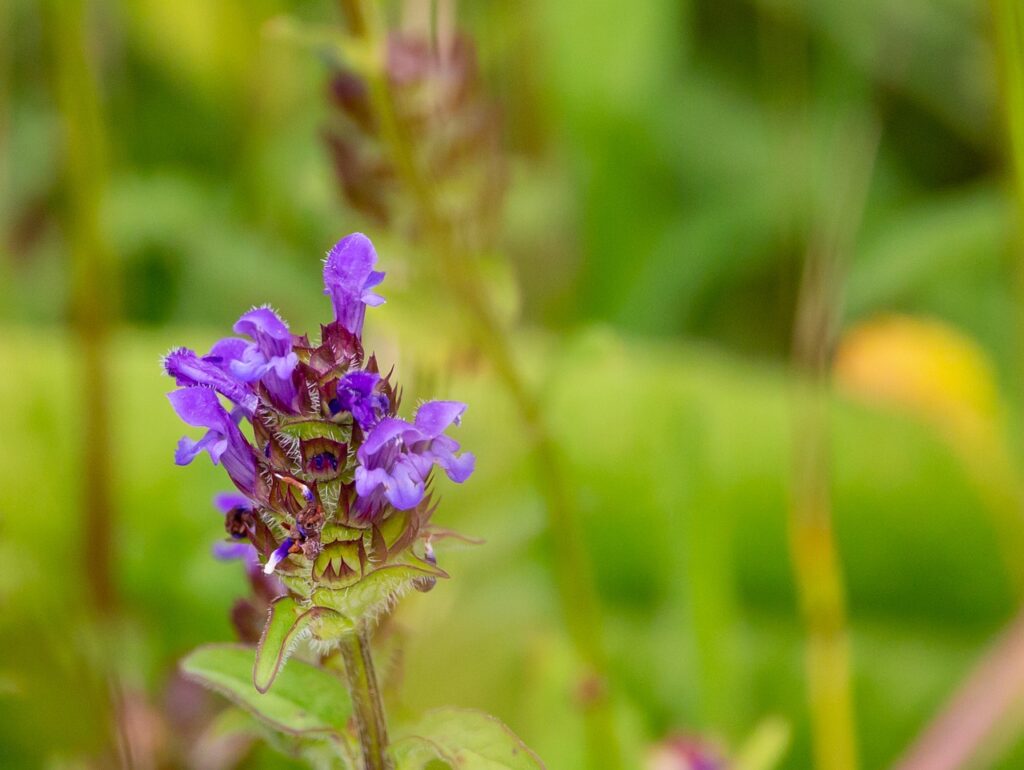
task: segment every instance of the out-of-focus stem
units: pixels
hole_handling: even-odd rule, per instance
[[[372,660],[368,632],[364,629],[343,638],[340,649],[349,692],[352,702],[362,756],[363,770],[391,770],[393,764],[388,753],[387,725],[378,682]]]
[[[1014,226],[1015,233],[1013,247],[1016,296],[1018,362],[1024,361],[1024,10],[1018,0],[990,0],[994,40],[1000,78],[1001,104],[1006,125],[1008,154],[1010,163],[1016,215]],[[1019,391],[1024,398],[1024,374],[1018,372]]]
[[[878,130],[875,125],[854,125],[840,132],[836,156],[840,162],[827,206],[822,206],[819,223],[809,243],[797,309],[794,343],[794,361],[803,391],[796,394],[793,479],[789,526],[790,544],[801,609],[807,633],[807,673],[816,765],[819,770],[856,770],[858,765],[851,679],[851,666],[843,576],[832,524],[827,417],[827,366],[840,304],[840,269],[860,221],[877,148]]]
[[[978,663],[939,714],[934,718],[895,766],[893,770],[954,770],[967,767],[986,767],[991,765],[999,748],[998,733],[1007,737],[1019,735],[1021,719],[1020,703],[1024,693],[1024,613],[1021,613]],[[984,754],[988,761],[979,761]]]
[[[473,254],[463,244],[439,210],[428,178],[416,163],[410,137],[405,136],[396,114],[386,68],[386,40],[371,0],[342,0],[343,10],[351,23],[353,9],[359,10],[357,22],[349,27],[353,34],[374,49],[377,65],[368,76],[371,95],[383,139],[403,183],[409,188],[425,226],[429,247],[473,326],[474,337],[514,401],[532,447],[535,467],[548,518],[548,527],[559,550],[553,561],[560,602],[572,642],[588,670],[581,689],[591,766],[608,769],[621,767],[621,754],[605,678],[606,665],[600,611],[590,562],[576,516],[577,507],[571,487],[567,482],[559,449],[544,418],[540,402],[516,365],[508,336],[486,299],[486,292]]]
[[[71,316],[81,355],[81,378],[76,388],[83,422],[80,461],[82,476],[82,565],[93,604],[102,613],[108,613],[115,603],[115,592],[112,577],[112,545],[113,513],[108,352],[109,342],[112,273],[110,251],[100,224],[100,210],[106,186],[105,144],[94,62],[85,50],[88,27],[83,0],[51,0],[47,6],[52,41],[56,95],[63,122],[67,237],[71,258]]]

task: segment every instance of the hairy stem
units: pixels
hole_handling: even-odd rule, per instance
[[[350,634],[342,641],[341,652],[345,675],[354,713],[362,756],[363,770],[391,770],[393,765],[387,751],[388,741],[386,720],[378,682],[372,660],[368,629],[361,629],[358,633]]]
[[[454,224],[443,216],[434,197],[432,181],[416,162],[413,139],[407,135],[397,117],[386,69],[386,42],[370,0],[343,0],[342,7],[353,35],[375,50],[377,65],[368,76],[372,103],[380,122],[381,134],[399,177],[413,198],[422,223],[428,246],[471,324],[474,338],[491,363],[515,405],[531,445],[535,469],[548,519],[548,527],[559,550],[552,561],[562,610],[573,645],[587,669],[579,688],[585,717],[590,766],[613,769],[621,766],[621,754],[605,678],[606,665],[600,609],[591,565],[577,517],[577,506],[571,486],[567,481],[559,448],[543,415],[541,401],[520,373],[507,333],[489,303],[475,255],[458,239]]]

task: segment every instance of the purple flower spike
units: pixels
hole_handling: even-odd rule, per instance
[[[235,338],[227,338],[217,343],[207,358],[216,360],[236,378],[245,383],[262,382],[277,405],[291,412],[297,411],[296,404],[298,392],[295,382],[294,374],[299,359],[292,349],[292,337],[287,325],[273,310],[264,307],[254,309],[244,314],[233,327],[235,332],[249,336],[253,341],[249,342]]]
[[[208,357],[201,358],[192,350],[182,347],[172,351],[164,358],[163,363],[166,372],[175,379],[177,385],[184,387],[201,386],[212,388],[239,406],[245,415],[252,415],[258,403],[258,398],[251,388],[230,375],[213,360]]]
[[[197,442],[185,436],[180,441],[174,458],[178,465],[187,465],[202,451],[208,452],[214,464],[223,463],[228,474],[240,491],[252,497],[256,484],[256,465],[252,449],[235,423],[219,401],[214,391],[204,387],[191,387],[169,393],[168,398],[179,417],[189,425],[208,428],[207,433]]]
[[[429,402],[420,407],[413,425],[396,418],[384,419],[370,432],[357,454],[359,464],[355,471],[355,486],[359,499],[356,505],[358,516],[365,518],[373,517],[381,510],[385,500],[398,510],[413,508],[423,500],[427,478],[434,464],[439,465],[454,482],[461,483],[472,474],[475,464],[475,456],[468,452],[458,455],[459,443],[442,433],[453,423],[457,424],[466,407],[458,402]]]
[[[179,442],[174,461],[185,466],[205,451],[215,465],[223,466],[237,490],[215,496],[225,535],[213,550],[217,558],[243,561],[253,597],[236,603],[231,614],[242,640],[255,640],[271,599],[287,594],[303,605],[332,606],[333,598],[369,579],[358,591],[365,616],[373,619],[403,590],[388,579],[376,583],[376,572],[407,563],[407,553],[437,565],[429,539],[443,534],[427,526],[435,507],[427,497],[433,474],[442,472],[459,484],[474,472],[475,458],[445,432],[460,421],[466,405],[453,401],[429,401],[407,420],[396,418],[401,390],[374,355],[367,356],[361,338],[367,308],[385,302],[375,289],[383,280],[372,243],[357,232],[339,241],[329,252],[323,266],[324,289],[333,306],[334,319],[320,326],[320,337],[292,334],[288,324],[270,307],[256,307],[239,317],[232,335],[218,341],[205,356],[186,348],[173,349],[162,363],[179,388],[167,395],[177,415],[192,428]],[[415,588],[426,591],[437,576],[411,578]]]
[[[384,298],[371,290],[383,281],[385,273],[374,270],[377,257],[374,247],[368,238],[360,233],[354,233],[339,241],[328,254],[323,273],[325,293],[331,297],[337,322],[357,337],[361,336],[366,306],[379,306],[385,302]]]
[[[389,408],[389,402],[386,395],[376,390],[377,386],[381,381],[380,375],[373,372],[359,370],[347,373],[339,382],[337,388],[337,411],[349,411],[363,431],[369,431],[380,421]]]

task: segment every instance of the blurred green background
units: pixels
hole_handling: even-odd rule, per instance
[[[496,233],[483,256],[496,301],[568,462],[604,609],[613,701],[635,767],[649,746],[671,734],[703,736],[733,750],[768,716],[785,719],[793,737],[779,768],[812,766],[803,637],[786,530],[793,489],[793,436],[805,402],[792,361],[804,264],[822,250],[838,263],[823,295],[838,357],[823,446],[852,632],[853,690],[861,766],[887,768],[903,753],[1015,612],[1012,536],[1023,528],[1018,431],[1024,394],[1015,203],[1004,142],[1012,71],[995,44],[990,6],[965,0],[820,0],[558,0],[441,1],[477,49],[481,95],[500,122],[500,151],[475,162],[500,164],[506,185]],[[219,704],[175,680],[175,660],[199,643],[232,639],[228,610],[245,585],[237,566],[213,561],[210,546],[223,532],[209,500],[224,484],[217,468],[175,468],[172,449],[183,431],[168,405],[158,357],[176,344],[203,350],[250,306],[269,301],[300,331],[328,318],[318,260],[338,237],[361,228],[378,244],[389,303],[367,321],[381,360],[395,360],[409,400],[450,396],[471,404],[459,439],[478,456],[478,474],[462,488],[445,487],[438,523],[486,539],[486,545],[440,552],[452,579],[406,601],[395,619],[403,636],[402,686],[392,696],[396,713],[450,702],[498,714],[555,769],[583,766],[572,659],[550,575],[552,552],[519,418],[487,363],[470,352],[416,237],[352,211],[323,138],[339,118],[328,97],[331,57],[268,23],[286,13],[303,24],[341,26],[334,3],[275,0],[91,0],[78,20],[62,1],[8,0],[0,5],[0,402],[0,764],[6,767],[91,767],[113,730],[103,703],[125,703],[136,767],[204,767],[188,749]],[[115,619],[100,631],[88,618],[85,576],[92,567],[81,511],[97,456],[110,459]],[[84,274],[111,332],[100,354],[110,371],[110,438],[90,434],[94,409],[74,313]],[[97,79],[97,161],[74,168],[75,94],[60,96],[67,74]],[[1024,764],[1021,724],[1009,719],[985,766],[1012,768]],[[286,761],[257,747],[241,766],[267,767]],[[394,27],[418,3],[384,4]],[[92,73],[67,58],[78,33]],[[94,204],[95,232],[75,227]],[[97,661],[114,654],[116,681]]]

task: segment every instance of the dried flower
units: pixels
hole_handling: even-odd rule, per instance
[[[500,111],[486,98],[472,41],[452,28],[435,40],[431,30],[410,28],[390,35],[387,41],[385,74],[396,128],[400,135],[417,138],[410,145],[410,160],[431,186],[437,216],[476,250],[485,249],[494,241],[506,183],[506,168],[502,161]],[[404,198],[398,171],[384,141],[379,119],[365,80],[352,71],[337,69],[328,86],[333,115],[325,136],[341,191],[349,205],[377,224],[397,224],[399,228],[423,226]]]

